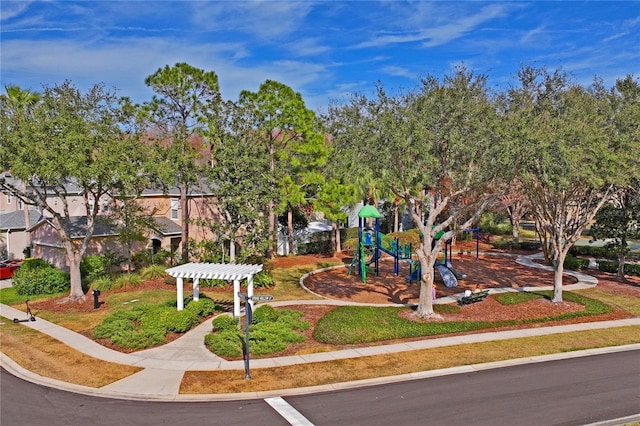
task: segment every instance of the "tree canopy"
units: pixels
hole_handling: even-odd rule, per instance
[[[120,99],[101,85],[94,86],[84,93],[77,89],[70,81],[44,88],[39,101],[29,106],[29,114],[16,113],[8,99],[2,98],[2,118],[3,139],[0,148],[0,170],[10,170],[13,177],[23,182],[25,186],[16,186],[6,180],[0,183],[0,187],[24,201],[28,205],[34,206],[46,212],[61,239],[70,270],[71,286],[69,299],[78,299],[83,297],[79,265],[91,239],[98,219],[100,200],[112,198],[124,182],[132,178],[131,170],[140,171],[145,160],[138,139],[126,131],[130,122]],[[80,241],[73,240],[71,232],[70,192],[71,188],[77,188],[77,193],[82,197],[86,211],[86,233]]]

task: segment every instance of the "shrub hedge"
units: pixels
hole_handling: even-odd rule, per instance
[[[599,261],[598,264],[600,271],[611,273],[617,273],[619,262],[615,261]],[[627,275],[640,276],[640,264],[632,263],[625,263],[624,268],[624,274]]]
[[[163,305],[141,304],[128,311],[119,311],[104,319],[94,330],[93,334],[95,338],[103,338],[108,339],[114,344],[123,348],[136,349],[141,349],[165,343],[167,332],[184,333],[200,322],[204,318],[210,315],[215,309],[215,303],[204,295],[199,301],[195,301],[187,299],[185,309],[181,311],[177,311],[171,302]]]
[[[69,274],[54,267],[48,263],[41,259],[26,259],[18,269],[14,273],[12,280],[12,285],[17,295],[23,295],[54,294],[69,290],[70,286],[70,281]]]
[[[298,332],[309,328],[310,324],[302,319],[303,313],[298,311],[283,309],[278,311],[269,305],[262,305],[255,309],[249,331],[250,335],[250,342],[249,347],[252,355],[264,355],[282,351],[290,344],[298,343],[304,341],[305,337]],[[213,352],[221,356],[235,357],[242,355],[245,333],[240,331],[236,322],[230,317],[225,315],[216,318],[212,321],[213,331],[205,337],[205,345]]]

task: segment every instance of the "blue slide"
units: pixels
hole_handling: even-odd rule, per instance
[[[449,262],[446,266],[454,275],[458,280],[463,279],[464,279],[468,276],[465,274],[461,273],[454,268]]]
[[[444,265],[437,262],[436,266],[441,276],[446,287],[457,287],[458,283],[457,279],[451,270]]]

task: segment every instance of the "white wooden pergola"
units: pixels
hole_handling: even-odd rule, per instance
[[[262,270],[263,265],[259,265],[200,263],[188,263],[167,269],[166,273],[177,279],[176,287],[177,293],[177,310],[184,310],[184,296],[183,289],[184,279],[188,278],[193,280],[193,296],[194,300],[199,300],[199,279],[212,279],[233,280],[234,302],[234,309],[233,314],[235,318],[240,316],[240,283],[242,279],[247,279],[247,292],[249,303],[253,306],[253,302],[251,298],[253,295],[253,276]]]

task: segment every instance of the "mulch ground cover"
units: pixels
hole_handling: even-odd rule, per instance
[[[367,283],[362,283],[359,275],[347,275],[347,266],[352,258],[347,255],[334,258],[315,255],[280,257],[274,263],[275,267],[303,266],[320,262],[341,261],[345,266],[314,274],[305,279],[304,284],[313,292],[329,299],[342,300],[364,303],[397,304],[412,304],[418,301],[420,285],[416,282],[410,283],[405,279],[409,274],[409,264],[402,264],[399,276],[393,274],[393,262],[389,259],[381,260],[378,277],[373,272],[367,273]],[[468,277],[458,281],[458,287],[446,288],[436,271],[436,297],[456,296],[468,289],[482,288],[487,289],[505,287],[517,288],[551,286],[553,282],[553,272],[517,264],[515,256],[497,252],[482,254],[477,258],[474,252],[470,254],[465,252],[461,255],[454,252],[453,267]],[[549,317],[584,309],[582,305],[569,302],[554,304],[545,298],[509,306],[503,306],[490,296],[480,302],[460,307],[460,313],[443,315],[442,321],[485,321],[518,320]],[[629,277],[621,282],[614,275],[594,270],[585,271],[599,279],[598,288],[631,297],[640,297],[640,277]],[[93,299],[89,294],[83,303],[61,303],[63,298],[31,303],[32,311],[43,310],[58,312],[94,312]],[[632,315],[615,306],[612,312],[604,315],[574,318],[568,320],[504,327],[500,330],[628,318]],[[314,352],[320,350],[340,349],[340,347],[323,344],[312,340],[312,327],[306,332],[307,342],[291,346],[277,356]],[[336,306],[322,305],[305,305],[301,304],[287,307],[305,313],[304,319],[312,324]],[[160,280],[148,280],[132,289],[161,289],[175,291],[175,287]],[[201,289],[215,300],[217,292],[228,292],[230,289],[208,289]],[[220,298],[216,301],[231,310],[231,301]],[[576,283],[576,278],[564,276],[564,285]],[[413,318],[408,307],[400,314],[407,318]],[[169,342],[180,335],[168,336]],[[128,289],[118,289],[111,292],[122,292]],[[99,300],[104,302],[104,293]]]

